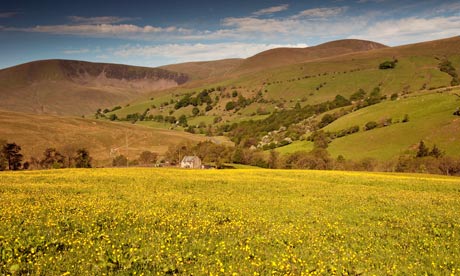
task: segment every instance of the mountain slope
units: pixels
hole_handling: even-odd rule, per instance
[[[22,152],[27,160],[31,157],[41,158],[45,149],[53,146],[66,155],[68,150],[74,153],[77,149],[83,147],[89,150],[91,155],[95,161],[95,165],[109,165],[113,157],[117,154],[127,155],[130,160],[137,158],[142,151],[148,150],[164,154],[170,145],[188,141],[196,142],[206,140],[204,136],[193,135],[189,133],[160,129],[156,129],[128,124],[115,123],[72,117],[30,114],[5,111],[0,111],[0,140],[5,140],[19,144],[23,148]],[[127,142],[129,150],[125,148]]]
[[[449,156],[457,156],[460,151],[460,117],[452,114],[460,107],[460,87],[456,87],[451,91],[421,92],[406,96],[394,101],[385,101],[379,104],[367,107],[351,113],[340,118],[322,129],[327,132],[335,132],[355,126],[361,127],[359,132],[334,139],[329,145],[328,150],[335,159],[339,154],[348,159],[359,160],[365,158],[374,158],[378,160],[389,160],[394,159],[403,154],[415,155],[418,143],[423,139],[430,148],[435,144]],[[307,141],[296,141],[290,145],[276,149],[281,153],[290,153],[301,150],[311,150],[314,143]],[[372,121],[378,123],[379,127],[365,131],[365,124]],[[401,122],[407,113],[409,119],[408,122]],[[381,123],[391,121],[386,127]]]
[[[460,56],[458,52],[460,45],[460,37],[446,39],[396,47],[378,49],[313,60],[307,62],[254,72],[244,75],[227,77],[227,79],[198,85],[196,81],[177,88],[171,93],[134,103],[115,112],[120,118],[136,112],[141,114],[149,107],[149,115],[173,115],[178,117],[184,113],[196,122],[206,122],[210,118],[222,117],[222,123],[253,119],[259,119],[276,109],[291,109],[298,103],[302,106],[316,104],[331,100],[338,94],[348,98],[360,88],[369,94],[375,87],[379,87],[382,95],[405,94],[421,90],[435,89],[441,87],[450,86],[453,77],[439,69],[439,63],[444,59],[449,59],[460,75]],[[185,94],[197,95],[203,90],[210,91],[212,109],[207,111],[203,105],[198,106],[200,113],[196,116],[192,116],[193,105],[175,110],[174,105],[183,98]],[[230,102],[238,102],[240,95],[250,100],[249,104],[230,110],[226,110],[226,104]],[[397,58],[398,62],[395,68],[387,70],[379,70],[379,63]],[[235,91],[237,96],[231,96]]]
[[[186,82],[189,78],[183,74],[162,69],[139,67],[115,64],[93,63],[80,61],[60,60],[46,60],[28,63],[5,69],[0,70],[0,109],[22,112],[70,115],[79,115],[92,113],[101,106],[109,106],[132,100],[144,94],[177,86]]]
[[[234,58],[236,59],[228,59],[211,61],[197,62],[191,62],[175,64],[167,65],[159,67],[168,70],[185,74],[191,78],[196,80],[200,79],[204,79],[216,77],[220,77],[224,76],[239,66],[244,62],[244,59]]]
[[[312,47],[300,48],[278,48],[265,51],[248,58],[244,60],[240,66],[234,69],[234,73],[244,73],[257,71],[262,69],[273,68],[293,64],[300,63],[316,59],[341,55],[349,53],[367,51],[377,49],[386,48],[387,46],[375,42],[362,40],[350,39],[346,39],[329,42]]]

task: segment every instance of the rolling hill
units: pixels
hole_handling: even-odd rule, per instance
[[[231,129],[251,120],[256,123],[248,124],[250,138],[259,140],[270,131],[278,130],[282,126],[288,128],[282,135],[296,140],[305,133],[292,136],[293,130],[290,125],[271,124],[270,121],[282,121],[283,112],[329,102],[339,95],[348,100],[360,88],[368,96],[377,89],[383,99],[381,103],[358,110],[342,117],[326,127],[324,131],[335,131],[355,125],[362,127],[370,120],[381,121],[385,116],[400,121],[403,113],[409,115],[411,120],[408,124],[395,123],[390,126],[369,131],[362,131],[333,141],[328,148],[332,155],[355,159],[370,157],[385,160],[412,151],[415,144],[424,138],[430,145],[435,143],[450,155],[458,154],[460,150],[456,137],[460,137],[457,118],[451,115],[459,103],[451,92],[437,93],[456,84],[452,74],[460,74],[460,37],[445,39],[395,47],[388,47],[374,42],[355,40],[341,40],[303,49],[276,49],[267,51],[245,60],[237,59],[169,65],[159,69],[94,64],[82,62],[45,61],[23,65],[0,71],[0,83],[6,83],[0,90],[2,97],[1,109],[25,111],[32,113],[46,113],[48,108],[57,114],[67,114],[83,110],[80,106],[87,104],[86,114],[93,113],[97,108],[108,109],[99,120],[90,121],[81,119],[53,117],[57,125],[71,123],[76,126],[81,124],[83,128],[106,129],[116,125],[118,134],[121,129],[137,127],[131,123],[142,125],[137,131],[154,131],[159,134],[158,128],[167,129],[181,117],[185,117],[189,125],[177,129],[203,134],[233,136]],[[54,136],[46,136],[46,127],[39,130],[30,125],[24,125],[24,120],[34,120],[32,115],[7,112],[0,124],[4,128],[15,129],[25,137],[45,135],[48,141]],[[292,144],[276,149],[283,153],[311,149],[311,142],[296,141]],[[108,143],[92,150],[106,160]],[[385,61],[394,62],[396,67],[389,69],[379,69],[379,65]],[[70,143],[72,135],[79,135],[76,127],[68,137],[55,145]],[[448,62],[451,66],[450,73],[441,69],[441,64]],[[108,111],[121,102],[129,104],[112,111]],[[269,126],[262,131],[255,132],[257,125]],[[163,135],[181,135],[184,133],[167,131]],[[120,123],[103,122],[111,117]],[[187,138],[201,140],[203,136],[191,136]],[[27,133],[23,128],[34,129],[35,133]],[[317,114],[317,120],[334,109],[321,114]],[[14,119],[20,127],[14,128]],[[438,133],[433,134],[432,129],[439,129]],[[361,148],[362,141],[369,141]],[[398,100],[389,100],[395,95]],[[459,93],[458,88],[454,87],[454,92]],[[120,133],[117,139],[124,139]],[[55,129],[49,133],[59,133]],[[159,88],[159,83],[166,84]]]
[[[234,69],[234,73],[240,74],[258,71],[263,69],[272,68],[305,62],[317,59],[329,57],[338,56],[349,53],[370,51],[370,50],[386,48],[387,46],[376,42],[353,39],[345,39],[325,43],[315,46],[303,48],[277,48],[268,50],[255,55],[244,60],[241,65]]]
[[[74,153],[77,149],[82,147],[88,149],[95,162],[95,166],[109,166],[112,158],[118,154],[124,154],[131,160],[137,158],[142,151],[148,150],[163,154],[167,151],[169,145],[190,141],[195,142],[208,140],[204,136],[194,135],[183,132],[117,123],[73,117],[67,117],[51,115],[42,115],[0,111],[0,139],[19,144],[22,148],[22,152],[27,160],[32,156],[41,159],[45,148],[54,147],[64,154]]]
[[[455,119],[452,115],[458,103],[455,96],[435,92],[452,85],[453,77],[440,69],[440,64],[448,60],[459,75],[460,57],[457,50],[460,46],[460,36],[451,38],[395,47],[381,47],[377,49],[322,58],[275,68],[270,68],[192,87],[178,87],[173,93],[135,103],[114,112],[122,118],[133,113],[143,113],[148,109],[147,115],[158,116],[186,116],[191,124],[197,127],[197,131],[202,131],[199,125],[219,131],[219,127],[250,120],[266,124],[266,120],[275,120],[276,116],[266,119],[276,111],[291,110],[297,105],[303,107],[331,101],[338,93],[347,99],[361,88],[368,95],[377,88],[386,100],[379,104],[344,117],[327,127],[332,127],[340,121],[344,125],[366,110],[377,117],[373,119],[377,121],[382,119],[377,114],[388,114],[394,119],[401,119],[401,112],[409,113],[413,120],[408,124],[395,124],[390,127],[360,133],[335,140],[330,145],[330,152],[335,156],[341,154],[349,158],[373,157],[379,159],[388,159],[403,153],[413,151],[413,145],[424,139],[431,144],[435,143],[442,148],[450,155],[454,155],[460,151],[453,136],[460,136]],[[188,97],[192,99],[203,93],[199,91],[207,91],[212,101],[210,110],[206,110],[204,104],[197,104],[198,114],[193,116],[193,104],[176,108],[176,104]],[[282,152],[291,152],[297,150],[309,150],[312,146],[310,142],[295,142],[290,146],[278,148]],[[378,69],[381,62],[397,60],[395,69]],[[431,130],[443,125],[443,132],[435,137],[429,135]],[[430,107],[438,102],[443,102],[444,114]],[[362,140],[371,141],[366,150],[359,151],[359,146]],[[259,139],[266,134],[252,132],[253,138]],[[225,107],[232,101],[236,107],[230,110]],[[390,95],[397,95],[399,101],[390,101]],[[362,128],[367,121],[356,121]],[[390,144],[386,144],[386,137],[393,137]],[[402,103],[411,102],[410,109]],[[381,135],[373,136],[381,131]],[[278,130],[274,128],[265,131]]]
[[[328,149],[334,158],[340,155],[350,159],[357,160],[365,158],[374,158],[380,160],[388,160],[393,159],[400,155],[407,154],[414,155],[418,144],[422,139],[430,147],[436,144],[440,148],[449,156],[458,156],[460,149],[460,117],[452,114],[460,107],[460,86],[451,90],[447,89],[436,91],[428,91],[420,92],[401,97],[394,101],[390,100],[355,111],[340,118],[323,128],[327,132],[335,132],[355,126],[361,127],[359,132],[335,139],[330,143]],[[279,153],[290,153],[301,150],[309,150],[313,149],[313,143],[308,141],[297,141],[287,146],[278,148]],[[365,124],[372,121],[379,124],[390,121],[387,125],[366,131]],[[409,121],[405,123],[401,122],[407,113]]]
[[[186,75],[195,80],[207,79],[212,78],[220,78],[224,77],[228,75],[244,62],[244,59],[234,58],[236,59],[228,59],[212,61],[196,62],[191,62],[174,64],[158,67],[168,70],[185,74]]]
[[[78,115],[93,113],[102,106],[110,106],[128,102],[144,94],[169,88],[185,83],[189,79],[186,75],[170,71],[164,69],[139,67],[115,64],[93,63],[80,61],[60,60],[45,60],[28,63],[5,69],[0,70],[0,109],[13,111],[43,114]]]

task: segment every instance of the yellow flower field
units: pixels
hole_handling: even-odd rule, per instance
[[[375,275],[427,274],[432,275],[460,275],[460,179],[440,176],[318,171],[246,170],[119,169],[63,170],[16,172],[0,172],[0,274],[65,275],[121,274],[126,275]]]

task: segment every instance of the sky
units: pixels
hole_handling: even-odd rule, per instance
[[[460,35],[460,1],[442,0],[325,0],[321,1],[235,0],[228,1],[214,0],[143,0],[117,1],[79,0],[41,1],[0,0],[0,69],[31,61],[45,59],[70,59],[97,62],[118,63],[152,67],[175,63],[233,58],[245,58],[267,49],[279,47],[309,47],[333,40],[354,38],[374,41],[393,46],[451,37]]]

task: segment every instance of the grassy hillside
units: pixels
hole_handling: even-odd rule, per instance
[[[348,97],[362,87],[369,94],[377,85],[384,94],[389,96],[394,93],[403,94],[449,86],[453,78],[438,68],[441,61],[445,59],[451,61],[456,70],[460,73],[460,57],[456,50],[460,45],[460,37],[454,37],[449,39],[390,48],[382,48],[364,52],[346,54],[334,57],[324,58],[273,69],[267,69],[217,82],[193,87],[193,82],[186,87],[176,89],[163,98],[157,98],[156,108],[150,108],[150,114],[184,114],[184,110],[175,110],[172,104],[158,109],[158,103],[169,101],[174,103],[180,100],[184,94],[197,94],[204,89],[217,88],[222,88],[211,93],[213,109],[209,111],[204,111],[204,106],[200,106],[200,116],[222,116],[222,122],[246,119],[255,119],[259,112],[272,112],[276,109],[291,109],[299,102],[302,106],[331,100],[338,94]],[[230,111],[226,111],[226,103],[239,100],[231,96],[234,91],[247,99],[251,99],[251,104]],[[145,101],[129,106],[129,113],[137,112],[141,113],[145,111],[147,106]],[[383,61],[398,59],[395,69],[380,70],[379,66]],[[123,116],[128,113],[120,109],[116,114]],[[192,116],[190,108],[185,114]],[[213,99],[219,96],[219,100]]]
[[[281,170],[189,170],[167,169],[67,169],[60,171],[0,172],[0,199],[2,258],[0,264],[0,274],[62,274],[81,275],[110,274],[245,275],[274,275],[331,274],[366,275],[405,274],[456,275],[459,271],[460,240],[459,197],[460,178],[420,175]]]
[[[206,140],[204,136],[193,135],[188,133],[126,124],[105,122],[80,118],[29,114],[0,111],[0,139],[19,144],[26,159],[32,157],[41,158],[45,149],[53,146],[66,155],[71,151],[72,155],[78,148],[83,147],[88,149],[95,160],[95,165],[109,165],[113,157],[117,154],[127,155],[130,160],[137,158],[142,151],[147,150],[164,154],[169,145],[190,141],[196,142]],[[127,138],[128,144],[128,150],[125,148]]]
[[[370,157],[382,160],[392,159],[402,154],[413,154],[419,141],[424,140],[431,146],[435,144],[451,156],[457,156],[460,151],[459,140],[455,137],[460,136],[457,117],[451,114],[460,106],[454,93],[460,94],[457,88],[449,93],[437,93],[439,87],[450,87],[453,77],[439,69],[439,64],[444,60],[449,60],[460,74],[460,56],[455,50],[460,44],[460,37],[392,48],[379,49],[368,52],[348,54],[338,57],[328,58],[276,69],[271,69],[221,82],[193,88],[179,88],[174,93],[123,108],[115,112],[121,117],[137,112],[142,113],[149,107],[148,115],[176,116],[186,115],[190,126],[205,126],[195,130],[202,132],[213,128],[218,130],[219,126],[225,124],[229,125],[247,120],[260,120],[256,125],[247,125],[246,133],[251,133],[253,138],[261,139],[266,133],[254,133],[258,126],[267,125],[265,119],[273,121],[276,117],[266,118],[276,110],[291,110],[297,103],[301,106],[314,105],[332,100],[338,93],[347,98],[361,88],[369,95],[377,86],[387,98],[383,103],[363,109],[343,117],[324,129],[328,131],[337,131],[356,125],[361,126],[361,132],[334,140],[330,145],[329,150],[334,157],[341,155],[351,159]],[[206,105],[197,105],[199,115],[192,115],[193,105],[177,109],[173,107],[189,93],[192,98],[198,96],[205,88],[212,100],[210,111],[205,110]],[[276,149],[282,153],[290,153],[300,150],[312,150],[313,144],[307,141],[295,141],[294,144]],[[390,117],[394,123],[391,126],[364,132],[362,127],[369,121],[379,122]],[[229,102],[238,103],[241,96],[250,101],[249,105],[239,106],[231,110],[225,110]],[[398,60],[394,69],[383,70],[378,67],[384,60]],[[410,122],[406,124],[398,123],[406,113],[410,116]],[[398,100],[390,101],[390,95],[396,95]],[[277,130],[279,126],[265,131]],[[159,125],[168,128],[170,124]],[[317,120],[324,116],[320,113]],[[433,134],[433,128],[439,131]]]
[[[198,62],[190,62],[177,64],[173,64],[159,67],[168,70],[185,74],[195,80],[215,78],[221,78],[227,75],[235,70],[243,61],[243,59],[228,59],[212,61]]]
[[[326,57],[337,56],[349,53],[373,50],[387,47],[387,46],[374,42],[362,40],[348,39],[325,43],[315,46],[303,48],[277,48],[265,51],[248,58],[243,61],[240,66],[234,69],[234,73],[239,74],[259,71],[263,69],[272,68],[305,62]]]
[[[112,64],[94,63],[78,61],[58,60],[47,60],[28,63],[5,69],[0,70],[0,109],[22,112],[45,114],[78,115],[93,113],[100,107],[126,103],[148,93],[176,86],[187,81],[188,77],[182,74],[161,69]]]
[[[261,65],[258,69],[246,71],[240,70],[238,74],[225,73],[251,59],[243,61],[236,59],[211,62],[179,64],[169,67],[189,75],[195,71],[194,80],[177,87],[177,83],[183,81],[181,73],[168,73],[159,69],[136,68],[119,66],[109,67],[101,71],[102,65],[73,62],[62,65],[60,61],[45,62],[43,68],[34,63],[1,71],[0,77],[7,83],[1,90],[15,93],[3,93],[0,107],[40,113],[79,114],[94,114],[97,108],[106,109],[101,118],[107,121],[111,118],[125,123],[132,127],[132,123],[154,128],[185,130],[200,134],[217,135],[233,135],[230,129],[233,124],[251,120],[257,121],[244,131],[259,140],[270,131],[277,130],[283,125],[269,122],[282,121],[279,114],[294,110],[296,106],[302,110],[333,100],[339,94],[347,99],[359,89],[363,89],[368,97],[377,86],[382,96],[386,96],[388,100],[381,104],[364,109],[341,118],[325,129],[333,131],[348,125],[352,126],[356,124],[362,127],[369,120],[380,120],[388,114],[393,120],[401,119],[402,114],[409,114],[411,121],[407,124],[393,124],[389,127],[347,136],[333,141],[329,149],[334,156],[341,154],[348,158],[372,157],[385,160],[414,150],[414,145],[423,138],[431,145],[435,143],[450,155],[458,154],[460,150],[456,138],[451,137],[458,134],[457,121],[451,117],[456,107],[455,96],[444,94],[427,95],[443,87],[449,87],[455,82],[452,73],[460,74],[460,56],[457,50],[460,46],[460,36],[446,39],[396,47],[386,47],[372,42],[348,40],[333,42],[305,49],[279,49],[259,54],[299,63],[273,68]],[[144,80],[150,76],[156,80],[171,77],[176,87],[165,89],[170,83],[152,92],[152,86]],[[291,146],[280,148],[280,152],[291,152],[301,149],[311,149],[312,143],[295,141]],[[308,62],[289,56],[297,51],[306,55]],[[380,63],[395,62],[396,66],[391,69],[379,69]],[[451,65],[450,74],[439,65],[448,61]],[[180,118],[185,116],[187,123],[177,127]],[[310,114],[296,114],[302,118],[297,123],[308,117]],[[398,101],[389,101],[391,95],[398,97]],[[362,141],[367,141],[365,148],[359,147]],[[440,129],[437,135],[432,134],[432,129]],[[303,135],[298,130],[296,140]],[[429,108],[425,107],[424,102],[430,102]],[[13,87],[28,84],[21,89]],[[291,124],[293,120],[285,120],[286,124]]]
[[[340,118],[324,128],[324,131],[336,132],[356,125],[360,127],[360,132],[333,140],[328,149],[333,156],[343,155],[347,158],[358,159],[369,157],[384,160],[394,158],[402,154],[415,154],[418,143],[423,140],[430,146],[436,145],[445,151],[447,155],[458,156],[460,149],[460,117],[452,115],[460,105],[460,97],[454,94],[460,95],[460,89],[456,88],[449,92],[420,92],[392,101],[388,100],[379,104],[367,107],[351,113]],[[297,141],[292,144],[278,149],[283,153],[288,153],[299,150],[312,150],[312,143],[307,141]],[[391,119],[392,123],[388,126],[364,131],[366,123],[373,121],[380,123]],[[409,122],[401,123],[406,113],[409,117]]]

